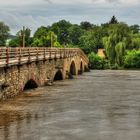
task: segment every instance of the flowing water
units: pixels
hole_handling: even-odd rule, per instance
[[[39,88],[34,90],[26,91],[21,95],[15,98],[2,103],[0,103],[0,140],[126,140],[140,140],[140,71],[114,71],[108,70],[106,71],[92,71],[89,73],[85,73],[81,76],[76,77],[75,79],[55,82],[53,86],[48,86]]]

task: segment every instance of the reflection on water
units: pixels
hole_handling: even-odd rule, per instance
[[[125,140],[123,139],[132,140],[139,140],[140,136],[140,71],[92,71],[76,78],[76,79],[57,82],[52,86],[38,88],[38,89],[27,91],[25,93],[14,99],[10,99],[8,102],[0,103],[0,140],[94,140]]]

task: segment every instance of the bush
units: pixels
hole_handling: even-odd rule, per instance
[[[116,62],[114,65],[110,65],[110,69],[113,70],[117,70],[121,68],[119,66]]]
[[[92,69],[106,69],[110,66],[108,66],[108,61],[102,58],[93,52],[92,52],[88,55],[90,66],[88,66]]]
[[[10,41],[8,45],[10,47],[17,47],[18,46],[18,42],[17,39],[14,39],[10,40]]]
[[[127,51],[127,52],[124,59],[124,67],[127,68],[140,68],[140,50],[134,50],[130,51]]]

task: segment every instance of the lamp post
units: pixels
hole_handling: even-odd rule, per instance
[[[51,35],[51,49],[53,46],[53,38],[52,31],[50,35]]]
[[[23,25],[23,30],[21,31],[22,39],[22,46],[24,49],[25,45],[25,27]]]

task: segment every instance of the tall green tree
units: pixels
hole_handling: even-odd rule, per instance
[[[136,24],[131,26],[130,27],[130,28],[133,34],[138,34],[140,30],[140,26]]]
[[[42,36],[46,36],[46,35],[50,29],[48,28],[50,27],[46,27],[42,26],[40,27],[36,30],[34,34],[34,38],[38,38],[39,40]]]
[[[92,29],[93,25],[89,22],[88,21],[84,21],[80,23],[81,28],[85,30],[89,30]]]
[[[80,37],[84,34],[84,30],[79,27],[81,26],[76,25],[72,25],[68,30],[69,34],[69,38],[70,44],[74,45],[78,45],[79,43]]]
[[[103,43],[105,47],[107,56],[110,61],[111,65],[112,64],[118,63],[116,64],[121,65],[123,60],[124,50],[124,48],[128,49],[127,48],[131,42],[131,40],[130,33],[131,33],[129,28],[128,25],[127,25],[123,23],[118,23],[120,24],[111,24],[109,27],[109,31],[108,29],[109,34],[110,35],[104,38],[103,39]]]
[[[24,34],[25,47],[28,47],[32,44],[31,31],[29,28],[26,28],[23,30],[18,31],[16,36],[18,37],[16,38],[18,42],[18,45],[21,46],[22,46],[23,42],[23,36]]]
[[[12,39],[9,41],[9,45],[7,46],[12,47],[18,47],[19,46],[17,38],[16,39]]]
[[[42,33],[44,34],[34,37],[32,46],[41,47],[62,47],[58,41],[57,40],[57,36],[54,32],[50,31],[47,32],[46,30],[45,32]]]
[[[140,68],[140,50],[132,50],[130,51],[131,50],[127,51],[125,56],[124,59],[124,67],[127,68]]]
[[[97,52],[99,48],[103,48],[102,39],[104,36],[105,35],[103,29],[97,26],[95,27],[91,30],[86,32],[80,37],[79,41],[79,45],[86,54],[90,53],[91,52]]]
[[[131,44],[130,44],[128,49],[130,50],[137,49],[137,50],[140,49],[140,33],[135,34],[137,33],[133,34],[131,34]]]
[[[73,25],[71,23],[65,20],[60,20],[60,21],[53,24],[52,23],[51,30],[52,31],[56,34],[58,38],[58,43],[59,41],[61,45],[68,44],[69,44],[69,28]]]
[[[118,24],[118,21],[114,15],[113,15],[110,21],[109,20],[109,24]]]
[[[3,22],[0,22],[0,46],[5,46],[5,43],[9,35],[10,28]]]
[[[119,66],[123,66],[124,61],[124,57],[126,48],[126,44],[124,42],[120,42],[115,46],[116,58],[116,62]]]

